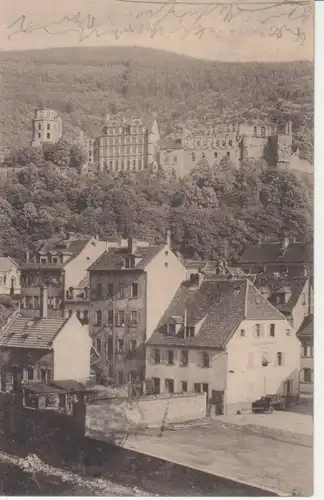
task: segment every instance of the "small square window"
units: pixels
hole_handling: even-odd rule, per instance
[[[245,337],[245,330],[243,329],[240,330],[240,335],[241,337]]]
[[[165,262],[165,267],[168,268],[168,264],[169,263]]]

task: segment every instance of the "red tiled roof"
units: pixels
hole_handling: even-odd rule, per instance
[[[244,319],[262,319],[281,320],[285,317],[273,307],[260,293],[248,279],[242,280],[209,280],[202,283],[199,289],[191,289],[188,282],[182,284],[160,322],[156,330],[148,340],[146,345],[166,345],[194,347],[204,347],[223,348],[233,333]],[[187,326],[193,326],[203,320],[200,330],[194,337],[184,339],[179,336],[167,336],[167,324],[172,316],[184,316],[185,309],[187,313]]]
[[[50,349],[52,348],[51,344],[54,339],[68,319],[60,318],[39,318],[35,319],[23,318],[19,314],[5,330],[0,338],[0,347],[11,347],[35,349]]]
[[[90,271],[101,271],[117,269],[124,269],[124,262],[125,258],[129,255],[128,248],[119,249],[111,248],[107,252],[103,253],[88,269]],[[129,269],[136,270],[145,270],[146,267],[154,258],[165,246],[163,243],[162,245],[143,247],[138,247],[134,256],[141,257],[141,261],[133,268]]]
[[[302,337],[312,337],[313,339],[314,333],[314,326],[313,322],[314,319],[312,314],[307,316],[304,320],[297,333],[297,337],[301,338]]]

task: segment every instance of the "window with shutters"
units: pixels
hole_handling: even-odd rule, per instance
[[[181,350],[181,356],[180,365],[183,367],[188,366],[188,351],[183,350],[182,352]]]
[[[124,340],[122,339],[118,339],[117,343],[117,347],[118,353],[123,353],[124,351]]]
[[[113,297],[114,291],[114,284],[112,283],[107,283],[106,287],[107,289],[107,298],[109,298]]]
[[[174,363],[174,352],[171,350],[169,350],[167,354],[167,360],[169,365],[173,365]]]
[[[117,316],[116,320],[117,326],[124,326],[125,322],[125,312],[122,310],[121,310],[117,312]]]
[[[209,368],[210,366],[210,358],[208,353],[202,353],[202,366],[205,368]]]
[[[130,325],[134,326],[138,325],[138,312],[136,311],[131,311],[130,314]]]
[[[311,369],[309,368],[304,368],[304,382],[309,383],[313,382],[312,381],[312,376]]]
[[[107,321],[109,325],[112,325],[113,323],[113,311],[114,310],[110,309],[107,311],[108,315]]]
[[[100,310],[96,310],[95,315],[95,324],[96,326],[100,326],[102,321],[102,311]]]
[[[138,296],[138,284],[137,282],[133,282],[131,285],[131,298],[137,298]]]
[[[269,334],[271,337],[275,337],[275,324],[270,324],[269,330]]]
[[[155,349],[153,354],[154,358],[154,363],[156,364],[160,364],[161,360],[160,351],[159,349]]]
[[[255,324],[255,336],[258,338],[262,336],[262,325],[260,324]]]
[[[282,352],[277,352],[277,364],[278,366],[282,366],[284,363],[284,356]]]
[[[123,283],[119,283],[118,286],[118,292],[117,294],[118,298],[124,298],[125,296],[125,284]]]
[[[186,381],[181,381],[181,392],[187,392],[188,388],[188,382]]]

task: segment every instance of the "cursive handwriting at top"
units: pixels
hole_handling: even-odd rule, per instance
[[[100,38],[104,36],[112,36],[116,41],[128,33],[146,34],[153,38],[158,35],[165,36],[176,34],[182,39],[192,36],[199,39],[208,35],[221,40],[221,23],[229,25],[235,20],[239,21],[240,25],[247,25],[253,20],[259,22],[259,35],[280,38],[285,35],[289,35],[298,42],[303,45],[306,39],[306,33],[301,26],[312,16],[311,0],[285,0],[274,2],[223,2],[201,3],[178,2],[174,0],[168,0],[164,2],[159,2],[139,0],[116,0],[121,3],[136,4],[136,10],[122,14],[111,13],[99,18],[91,14],[83,14],[79,12],[69,15],[64,15],[57,20],[44,24],[37,24],[29,20],[25,13],[12,22],[7,28],[9,32],[8,37],[10,39],[19,34],[30,34],[41,30],[48,35],[61,35],[71,32],[77,34],[80,43],[92,37]],[[236,26],[233,31],[240,29]]]

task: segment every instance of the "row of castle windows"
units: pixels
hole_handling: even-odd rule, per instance
[[[196,155],[194,151],[192,154],[192,160],[193,162],[196,161]],[[206,157],[205,153],[203,152],[201,156],[203,160],[204,159],[206,158]],[[215,159],[218,158],[218,153],[216,152],[214,152],[214,157]],[[227,150],[226,154],[229,158],[230,156],[230,152],[228,151]]]
[[[110,138],[105,137],[101,137],[100,140],[101,145],[117,145],[122,144],[120,145],[127,144],[143,144],[144,142],[144,137],[142,136],[137,136],[131,137],[127,136],[125,137],[118,137],[114,138],[114,137]]]
[[[118,147],[114,147],[110,148],[104,147],[101,148],[101,153],[106,156],[111,155],[118,154],[143,154],[144,150],[143,146],[134,146],[130,148],[129,146],[123,147],[124,146],[120,146]]]
[[[134,134],[139,133],[137,134],[145,133],[145,127],[141,126],[136,127],[128,125],[124,127],[114,127],[108,126],[104,127],[103,132],[106,135],[131,134]]]
[[[110,160],[109,162],[105,161],[101,163],[102,168],[108,169],[111,170],[135,170],[142,169],[144,164],[141,158],[137,160],[135,159],[133,160],[126,160],[128,161],[120,160]]]
[[[194,143],[196,147],[205,147],[209,146],[218,147],[222,147],[224,148],[228,146],[233,148],[233,139],[217,139],[195,138],[197,139],[189,140],[185,140],[184,142],[184,146],[187,147],[191,144]]]

